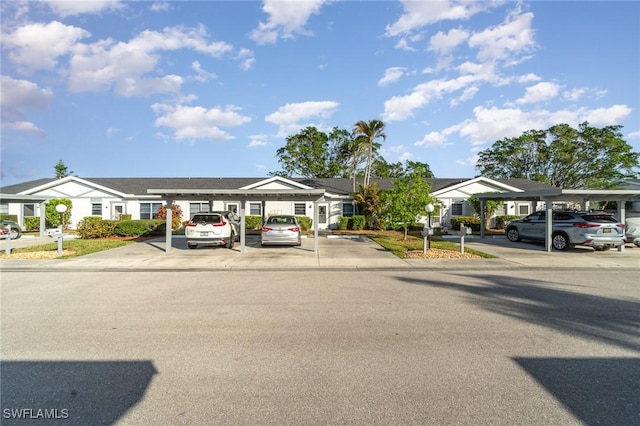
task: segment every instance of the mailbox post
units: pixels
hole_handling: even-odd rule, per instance
[[[67,210],[67,206],[63,204],[58,204],[57,206],[56,204],[56,209],[60,214],[61,219],[60,224],[60,233],[58,237],[58,254],[60,257],[63,253],[63,230],[64,218],[64,214]]]
[[[470,235],[472,233],[472,229],[471,227],[467,227],[463,224],[461,224],[460,229],[458,233],[461,239],[460,240],[460,245],[461,253],[465,253],[464,245],[465,237],[466,235]]]

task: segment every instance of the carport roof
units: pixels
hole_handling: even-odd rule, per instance
[[[514,192],[492,193],[484,193],[476,194],[477,199],[508,200],[540,200],[563,201],[580,201],[584,200],[593,201],[640,201],[640,190],[614,190],[592,189],[565,189],[555,188],[550,190]]]
[[[164,198],[196,200],[208,200],[214,198],[222,198],[246,200],[285,201],[317,201],[322,200],[325,195],[325,189],[246,189],[242,190],[228,189],[203,189],[199,190],[187,189],[149,189],[147,192],[151,195],[158,195]]]
[[[28,195],[10,194],[6,194],[2,193],[0,196],[0,203],[12,202],[13,203],[29,203],[44,202],[49,200],[55,197],[50,196],[40,196]]]

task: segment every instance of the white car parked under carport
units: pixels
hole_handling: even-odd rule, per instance
[[[626,225],[625,234],[627,243],[632,243],[639,247],[640,247],[640,217],[631,217],[626,219]]]

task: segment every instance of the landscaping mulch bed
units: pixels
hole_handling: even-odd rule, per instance
[[[434,249],[433,248],[425,252],[424,254],[422,250],[410,250],[405,253],[405,258],[413,258],[436,259],[471,259],[480,258],[480,256],[468,253],[462,253],[450,250]]]

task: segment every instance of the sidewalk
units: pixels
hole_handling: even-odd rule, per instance
[[[640,269],[640,248],[629,246],[623,251],[611,250],[599,253],[587,248],[578,248],[564,252],[545,252],[543,245],[528,243],[510,243],[503,237],[466,237],[465,247],[491,254],[498,258],[454,259],[400,259],[371,240],[363,237],[340,238],[321,236],[318,241],[319,251],[314,253],[314,238],[304,238],[302,247],[260,247],[258,238],[248,238],[245,251],[241,252],[238,245],[233,249],[207,247],[191,250],[187,248],[184,237],[177,236],[172,239],[172,249],[166,254],[164,239],[141,242],[106,251],[71,259],[35,260],[7,259],[0,260],[0,270],[31,269],[107,270],[113,269],[162,270],[260,270],[329,269],[379,270],[398,269],[432,270],[441,269],[462,270],[540,268],[621,268]],[[29,241],[13,240],[15,244],[37,244],[40,237]],[[51,238],[45,237],[44,242],[51,242]]]

